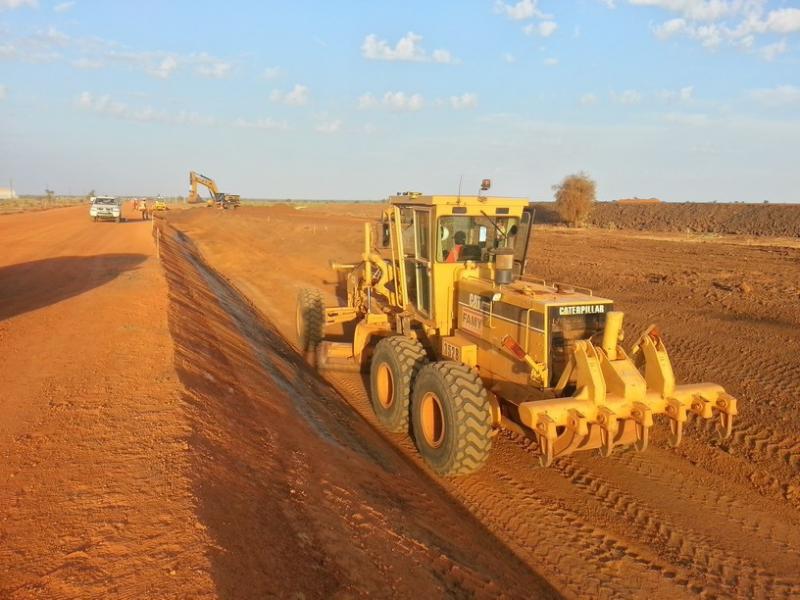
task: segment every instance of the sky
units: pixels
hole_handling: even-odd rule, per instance
[[[552,200],[552,187],[568,174],[584,171],[597,181],[598,200],[654,196],[667,201],[800,202],[800,2],[781,0],[383,0],[260,2],[0,0],[0,187],[12,182],[19,194],[41,194],[48,188],[59,194],[186,195],[190,169],[214,177],[222,191],[257,198],[377,199],[405,190],[442,194],[477,192],[482,178],[492,178],[494,194]]]

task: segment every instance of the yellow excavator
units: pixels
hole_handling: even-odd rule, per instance
[[[190,191],[187,200],[187,204],[197,204],[203,201],[198,192],[198,184],[207,188],[211,196],[206,202],[207,207],[216,207],[221,209],[238,208],[240,204],[240,195],[228,194],[219,191],[215,181],[211,178],[191,170],[190,175]]]
[[[678,384],[660,330],[651,325],[628,351],[621,346],[623,314],[612,302],[580,286],[547,282],[525,274],[533,217],[527,199],[483,196],[426,196],[412,191],[390,199],[379,225],[378,244],[374,243],[372,228],[366,223],[363,253],[357,263],[331,265],[346,278],[347,304],[327,307],[319,290],[300,289],[297,307],[297,332],[301,350],[316,354],[317,368],[369,371],[370,395],[376,418],[390,431],[411,433],[422,456],[440,475],[463,475],[478,469],[487,458],[495,430],[505,428],[536,440],[542,467],[574,452],[597,449],[606,457],[617,447],[632,445],[639,452],[647,448],[650,428],[659,416],[669,424],[668,444],[679,445],[687,418],[718,419],[720,436],[730,437],[738,400],[715,383]],[[350,322],[350,339],[325,338],[325,327]],[[484,180],[480,191],[489,190],[490,180]]]

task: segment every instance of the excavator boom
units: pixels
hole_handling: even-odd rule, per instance
[[[216,206],[220,208],[238,207],[240,202],[240,197],[237,195],[223,193],[219,191],[215,181],[211,178],[194,171],[190,171],[190,191],[186,202],[192,205],[203,202],[198,193],[198,184],[207,188],[211,196],[207,202],[207,206]]]

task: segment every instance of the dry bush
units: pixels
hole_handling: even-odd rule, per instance
[[[596,194],[596,182],[583,172],[564,177],[560,184],[553,186],[555,193],[556,208],[563,220],[572,225],[581,224],[587,217],[595,200]]]

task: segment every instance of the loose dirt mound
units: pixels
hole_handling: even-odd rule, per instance
[[[792,237],[800,236],[800,205],[766,205],[683,203],[679,204],[627,205],[607,203],[598,203],[593,208],[587,221],[594,227],[674,232],[737,234],[757,236]]]

